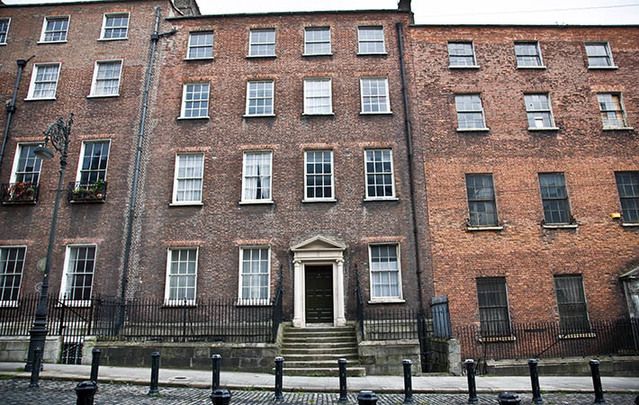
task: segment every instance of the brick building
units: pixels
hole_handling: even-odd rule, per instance
[[[479,325],[481,332],[507,336],[513,323],[550,320],[582,327],[592,320],[627,316],[621,274],[631,275],[639,259],[637,112],[637,27],[451,26],[413,26],[408,2],[400,1],[399,10],[310,12],[202,16],[193,1],[140,0],[0,7],[0,98],[10,102],[17,81],[17,103],[0,120],[3,128],[12,117],[0,167],[3,205],[0,209],[3,279],[0,302],[12,307],[20,296],[35,292],[41,276],[36,267],[45,252],[54,196],[56,162],[41,163],[32,152],[43,131],[57,116],[75,113],[67,170],[68,202],[62,204],[51,275],[51,289],[79,304],[97,295],[156,300],[166,307],[193,306],[212,300],[233,301],[238,307],[269,306],[281,289],[284,318],[297,327],[317,322],[339,326],[356,319],[358,293],[365,307],[389,313],[396,309],[427,310],[433,297],[447,296],[453,327]]]

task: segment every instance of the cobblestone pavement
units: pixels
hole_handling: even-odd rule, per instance
[[[147,396],[148,387],[137,385],[115,384],[100,383],[98,392],[95,398],[95,405],[117,404],[128,405],[169,404],[174,405],[211,404],[209,389],[190,388],[160,387],[160,396]],[[40,380],[40,388],[29,388],[29,381],[24,379],[0,379],[0,404],[5,405],[41,404],[52,405],[71,405],[76,403],[75,387],[77,383],[66,381]],[[324,405],[337,403],[338,393],[309,393],[285,392],[283,405]],[[414,394],[415,404],[446,405],[467,404],[467,394]],[[551,393],[543,395],[545,405],[579,405],[592,404],[594,399],[593,394],[582,394]],[[234,391],[230,405],[249,404],[275,404],[273,392],[261,391]],[[608,404],[621,405],[633,405],[636,394],[606,394],[605,398]],[[403,394],[380,394],[378,405],[398,405],[403,403]],[[497,404],[496,394],[479,394],[479,404]],[[522,405],[531,405],[531,395],[521,393]],[[357,404],[357,393],[350,393],[349,404]]]

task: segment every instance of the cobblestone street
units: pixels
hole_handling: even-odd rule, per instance
[[[161,387],[159,396],[147,396],[148,387],[138,385],[112,384],[100,383],[98,392],[95,398],[95,405],[118,404],[130,405],[163,404],[181,405],[202,404],[211,404],[209,389],[189,388]],[[74,390],[76,383],[67,381],[41,380],[39,389],[30,389],[28,379],[7,379],[0,381],[0,402],[4,405],[42,404],[51,405],[68,405],[76,403],[76,396]],[[321,405],[337,403],[338,393],[315,393],[285,392],[283,405],[290,404],[300,405],[304,404]],[[467,404],[467,394],[415,394],[415,404],[450,405]],[[544,395],[544,403],[551,405],[580,405],[593,404],[593,394],[574,394],[559,393]],[[272,391],[233,391],[232,404],[265,404],[274,403]],[[607,403],[617,405],[634,405],[635,394],[606,394]],[[380,405],[403,404],[403,394],[381,394],[378,401]],[[479,404],[497,404],[496,394],[480,394]],[[522,394],[522,405],[532,404],[530,394]],[[357,404],[356,393],[350,393],[348,403]]]

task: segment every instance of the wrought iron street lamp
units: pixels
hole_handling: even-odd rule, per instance
[[[49,277],[55,240],[58,212],[63,189],[64,175],[67,163],[67,156],[69,141],[74,114],[70,114],[67,122],[60,116],[44,133],[44,144],[37,147],[34,152],[39,158],[48,160],[54,158],[55,152],[47,148],[48,143],[60,154],[60,166],[58,182],[55,192],[55,202],[51,222],[45,265],[38,303],[35,314],[35,318],[30,333],[30,341],[28,355],[25,370],[32,372],[32,378],[37,382],[40,367],[33,367],[36,350],[40,348],[39,353],[43,356],[46,337],[48,332],[47,327]]]

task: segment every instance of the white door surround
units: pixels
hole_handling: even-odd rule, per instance
[[[344,297],[344,252],[346,245],[342,242],[333,239],[318,235],[293,246],[290,248],[294,255],[293,259],[294,269],[294,308],[293,327],[306,327],[305,288],[305,265],[332,265],[333,273],[333,326],[342,326],[346,324],[345,316]]]

